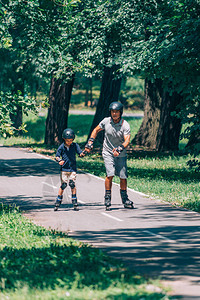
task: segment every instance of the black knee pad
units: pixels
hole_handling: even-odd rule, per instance
[[[69,185],[71,189],[74,189],[75,187],[75,182],[73,180],[69,180]]]
[[[67,187],[67,183],[62,183],[61,188],[63,190]]]

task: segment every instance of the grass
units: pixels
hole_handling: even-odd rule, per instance
[[[149,299],[155,300],[160,299],[167,300],[169,298],[158,282],[147,280],[133,272],[117,261],[107,256],[100,250],[83,243],[71,239],[66,235],[60,232],[48,230],[40,226],[34,224],[22,215],[16,207],[1,205],[0,210],[0,299],[10,299],[14,300],[37,299],[92,299]]]

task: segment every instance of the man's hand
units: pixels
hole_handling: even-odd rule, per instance
[[[113,149],[113,154],[115,157],[119,156],[119,154],[126,148],[122,145],[120,146],[119,146]]]
[[[115,157],[119,156],[119,152],[116,151],[117,148],[114,148],[113,150],[113,154]]]
[[[85,146],[84,152],[85,151],[89,153],[93,148],[94,138],[89,138],[89,139],[86,145]]]

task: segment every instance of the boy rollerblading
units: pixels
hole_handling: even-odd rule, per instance
[[[69,128],[68,128],[63,131],[62,138],[64,139],[64,143],[61,144],[58,149],[56,155],[56,159],[61,167],[61,176],[60,174],[61,181],[61,185],[59,189],[57,198],[56,199],[54,211],[57,211],[61,204],[63,196],[63,193],[68,184],[71,189],[72,197],[72,202],[74,209],[74,210],[78,210],[78,206],[76,194],[76,184],[75,186],[76,178],[76,170],[77,172],[76,163],[76,154],[77,154],[81,157],[85,156],[85,153],[81,150],[79,145],[77,143],[73,142],[75,138],[75,135],[73,130]]]

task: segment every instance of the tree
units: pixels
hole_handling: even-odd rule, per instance
[[[85,30],[83,31],[83,35],[87,41],[87,45],[79,55],[82,61],[87,61],[88,63],[85,67],[89,76],[98,73],[102,76],[102,83],[100,95],[96,111],[92,125],[90,129],[89,136],[92,131],[103,118],[109,115],[109,106],[112,101],[117,101],[119,97],[120,87],[123,74],[120,71],[120,63],[118,61],[119,56],[123,50],[123,47],[127,47],[129,45],[130,35],[125,25],[127,15],[128,13],[130,18],[130,10],[125,10],[123,9],[126,5],[125,1],[122,5],[121,1],[93,1],[88,4],[83,13],[87,13]],[[98,135],[98,139],[102,142],[103,134]]]
[[[24,78],[31,72],[24,72],[28,70],[27,66],[31,64],[26,62],[25,56],[23,54],[23,48],[21,46],[19,37],[23,30],[22,25],[14,19],[13,11],[10,8],[5,1],[0,1],[0,35],[1,39],[0,46],[0,84],[1,88],[0,103],[0,122],[1,120],[0,133],[5,137],[18,133],[26,129],[22,120],[22,108],[25,115],[29,110],[36,111],[37,107],[35,100],[31,97],[25,96],[24,91]]]
[[[66,83],[63,83],[63,81],[55,78],[53,77],[51,81],[51,84],[49,98],[49,105],[48,114],[46,122],[46,124],[45,143],[49,145],[60,143],[61,143],[62,139],[62,133],[64,128],[67,128],[69,106],[74,79],[74,78]]]
[[[185,99],[192,104],[194,97],[198,97],[199,93],[199,53],[197,50],[199,47],[199,41],[197,33],[199,29],[199,2],[195,0],[187,1],[183,0],[181,1],[149,1],[149,6],[145,6],[141,8],[141,15],[144,17],[139,28],[142,28],[140,37],[137,42],[134,40],[131,49],[124,52],[125,63],[122,66],[122,73],[124,68],[141,76],[146,79],[146,92],[145,115],[143,123],[135,140],[140,145],[147,145],[158,150],[173,150],[177,149],[181,120],[178,120],[181,108],[185,109]],[[170,118],[171,129],[162,122]],[[174,143],[166,142],[171,140],[171,134],[176,140]],[[177,111],[177,115],[173,113]]]
[[[152,149],[160,151],[169,150],[177,150],[178,148],[179,139],[181,128],[181,120],[176,117],[171,115],[171,112],[177,110],[178,106],[181,102],[182,98],[179,94],[173,93],[171,97],[168,92],[164,91],[162,87],[162,81],[157,79],[154,83],[146,80],[145,85],[145,99],[144,116],[143,121],[139,130],[133,141],[135,144],[142,146]]]
[[[91,128],[90,129],[89,136],[94,128],[96,127],[103,118],[109,116],[109,106],[111,102],[116,101],[118,100],[120,89],[121,81],[121,77],[117,79],[115,73],[118,69],[116,65],[112,67],[105,67],[102,80],[101,90],[99,99],[96,111]],[[103,139],[103,135],[101,133],[98,135],[98,139],[101,143]]]
[[[50,103],[49,115],[47,119],[47,127],[45,139],[47,143],[55,144],[62,141],[61,135],[62,131],[67,125],[67,120],[70,97],[71,97],[72,84],[74,80],[74,73],[78,68],[76,65],[76,57],[78,49],[75,35],[74,34],[74,24],[78,24],[72,20],[77,18],[73,8],[73,4],[66,4],[62,1],[52,2],[45,0],[41,0],[35,1],[31,0],[26,2],[16,1],[9,1],[9,3],[3,0],[3,7],[7,10],[12,21],[12,32],[19,32],[13,35],[23,51],[23,56],[26,62],[34,63],[37,74],[48,76],[51,78]],[[20,77],[21,82],[25,76],[25,71],[24,64],[21,66],[22,73]]]
[[[26,131],[25,126],[22,122],[20,125],[21,126],[17,128],[15,127],[11,118],[11,115],[17,115],[18,111],[18,107],[20,107],[26,115],[29,111],[35,111],[36,113],[37,107],[37,106],[35,102],[32,98],[22,96],[18,91],[18,94],[12,95],[12,94],[8,92],[8,93],[1,92],[0,95],[0,135],[1,135],[5,138],[9,136],[15,135],[21,131]]]

